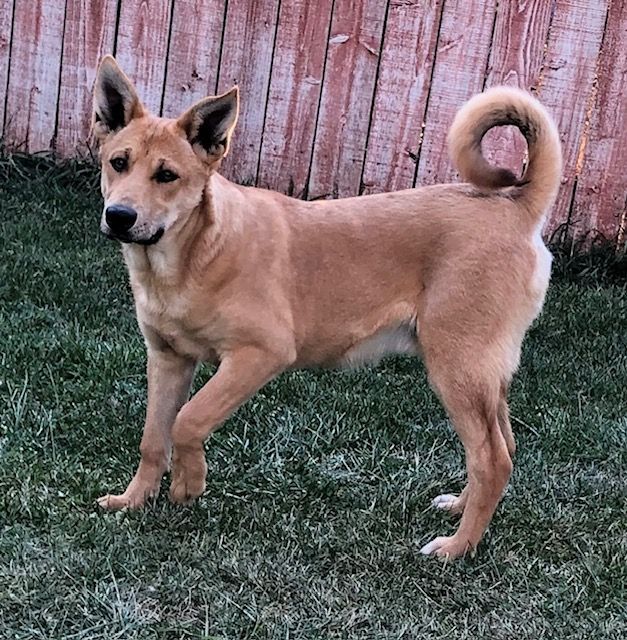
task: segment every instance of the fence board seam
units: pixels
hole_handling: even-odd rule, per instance
[[[56,149],[56,142],[58,133],[61,89],[62,85],[63,61],[63,55],[67,22],[67,18],[68,0],[64,0],[64,13],[62,34],[61,41],[61,54],[59,64],[59,74],[57,92],[55,115],[52,150],[53,155]]]
[[[539,98],[544,79],[546,64],[547,66],[547,58],[549,54],[549,44],[554,23],[554,19],[557,11],[557,0],[553,0],[552,5],[551,14],[549,19],[549,23],[545,39],[544,38],[542,60],[538,74],[535,90],[536,97]]]
[[[374,89],[372,95],[368,123],[367,132],[365,140],[360,178],[360,182],[357,195],[362,195],[365,187],[364,180],[364,173],[369,142],[374,115],[374,108],[377,95],[382,56],[385,44],[390,5],[392,0],[387,0],[386,9],[383,22],[381,40],[379,46],[379,52],[375,76]]]
[[[229,0],[225,0],[223,13],[222,24],[222,28],[221,33],[217,66],[216,80],[214,88],[214,94],[217,95],[218,91],[220,77],[220,73],[222,65],[222,60],[224,40],[229,2]]]
[[[4,108],[1,134],[3,137],[6,128],[7,112],[9,93],[9,86],[11,66],[11,62],[13,47],[13,35],[15,18],[16,4],[15,0],[14,0],[12,6],[10,30],[9,46],[6,82],[4,100]]]
[[[456,16],[450,20],[455,24],[460,23],[455,7],[464,0],[443,4],[443,0],[431,2],[391,2],[387,28],[391,35],[384,44],[373,118],[364,169],[364,194],[412,188],[416,169],[415,159],[423,128],[424,112],[440,22],[441,10],[445,12],[441,28],[439,47],[442,51],[458,47],[463,38],[459,37],[444,40],[448,14]],[[433,78],[433,86],[427,122],[432,111],[436,113],[434,129],[444,132],[449,117],[438,106],[444,91],[437,88],[439,71],[443,67],[440,50]],[[449,74],[443,72],[446,80],[439,83],[447,89],[455,87],[460,90],[460,82],[449,82]],[[428,149],[429,123],[426,125],[421,165]],[[486,27],[492,26],[487,13],[478,23]],[[455,68],[460,70],[459,55],[448,54],[455,62]],[[465,21],[471,20],[476,11],[467,10]],[[471,64],[472,69],[479,71],[479,86],[483,59],[480,68]],[[443,145],[437,143],[438,153],[443,153]],[[489,44],[484,34],[485,48]],[[472,0],[476,4],[485,0]],[[491,0],[492,7],[496,0]]]
[[[493,46],[494,42],[495,32],[499,10],[500,3],[497,1],[495,5],[491,34],[490,39],[490,43],[488,49],[485,68],[484,73],[484,77],[482,87],[482,91],[485,91],[489,72],[490,60]],[[436,45],[437,48],[437,42]]]
[[[276,47],[276,43],[278,38],[280,17],[281,13],[282,0],[278,0],[276,10],[276,18],[271,57],[270,60],[270,66],[268,76],[266,95],[265,99],[264,110],[259,147],[255,171],[255,175],[254,186],[257,186],[259,178],[261,162],[261,157],[263,149],[263,144],[265,136],[265,132],[271,89],[272,79],[272,75],[274,67]]]
[[[386,4],[380,0],[365,0],[361,3],[356,3],[352,0],[335,0],[327,55],[324,81],[322,85],[309,182],[308,199],[334,198],[352,196],[358,191],[362,168],[360,161],[364,150],[368,128],[371,102],[375,89],[375,77],[379,58]]]
[[[306,178],[305,180],[302,198],[308,201],[309,197],[309,187],[311,176],[313,159],[315,147],[316,137],[319,121],[320,111],[327,66],[329,47],[329,41],[331,37],[331,32],[336,1],[332,0],[331,11],[330,11],[325,50],[322,73],[318,98],[318,102],[316,110],[316,116],[314,126]]]
[[[57,104],[58,79],[54,82],[54,75],[59,72],[62,53],[60,46],[63,28],[65,0],[50,2],[43,0],[34,0],[29,3],[15,3],[16,10],[13,27],[13,42],[11,72],[9,76],[7,112],[9,112],[5,134],[10,133],[12,151],[22,150],[27,153],[35,153],[52,150]]]
[[[577,190],[580,174],[583,168],[586,147],[589,141],[592,112],[596,106],[597,89],[596,85],[601,57],[608,29],[608,21],[610,10],[611,0],[606,3],[606,10],[604,22],[603,32],[596,55],[595,68],[592,85],[588,95],[586,114],[579,143],[578,155],[575,168],[575,173],[572,190],[570,195],[567,216],[565,223],[566,232],[573,236],[570,242],[574,242],[574,234],[570,234],[572,223]]]
[[[564,234],[561,238],[566,241],[570,241],[570,250],[573,249],[576,239],[576,234],[571,232],[573,225],[573,215],[576,202],[576,196],[581,172],[583,168],[586,147],[589,141],[590,129],[591,122],[590,121],[591,112],[595,108],[597,92],[594,81],[588,96],[586,112],[586,117],[579,142],[579,146],[572,188],[570,195],[566,220],[559,225],[552,233],[550,241],[553,242],[559,231]],[[598,71],[600,59],[600,55],[605,37],[607,24],[607,15],[602,39],[595,65],[595,78]],[[587,232],[593,231],[593,229],[588,229]]]
[[[259,152],[269,99],[270,81],[270,72],[273,61],[271,55],[278,42],[278,0],[257,0],[253,3],[230,2],[225,25],[224,46],[219,77],[218,92],[227,90],[234,84],[239,84],[241,95],[239,125],[235,133],[228,157],[222,166],[223,174],[229,179],[247,185],[255,185],[259,160]],[[255,55],[251,57],[251,50]]]
[[[116,11],[114,34],[112,53],[113,57],[117,55],[117,49],[119,28],[120,20],[122,5],[123,0],[117,0]]]
[[[588,249],[599,242],[603,245],[611,242],[615,251],[620,252],[623,237],[627,200],[624,175],[621,169],[624,163],[623,139],[627,120],[627,105],[624,101],[625,88],[627,80],[627,51],[622,44],[627,30],[627,0],[615,0],[609,3],[596,69],[592,107],[588,106],[587,136],[585,149],[580,149],[578,160],[578,179],[571,207],[571,224],[572,234],[569,239],[575,249]]]
[[[579,179],[580,167],[578,166],[581,147],[589,127],[590,101],[594,96],[594,86],[596,75],[599,65],[602,48],[602,44],[607,32],[607,22],[611,0],[604,0],[605,14],[603,20],[603,27],[599,41],[594,53],[594,70],[591,74],[590,86],[580,86],[579,92],[586,92],[586,106],[579,135],[576,140],[577,146],[571,189],[565,194],[558,195],[558,199],[552,208],[546,223],[545,230],[555,224],[555,228],[551,230],[549,237],[551,243],[567,242],[572,234],[573,214],[577,186]],[[556,223],[555,218],[556,212],[562,203],[567,205],[561,222]],[[566,183],[568,180],[568,148],[565,155],[564,177]],[[569,129],[568,134],[574,138],[576,132]],[[547,55],[550,53],[547,46]]]
[[[172,34],[174,13],[176,0],[171,0],[168,33],[166,45],[166,50],[164,74],[160,105],[159,111],[159,115],[162,116],[164,107],[165,96],[167,84],[168,71],[170,58],[170,49]]]
[[[170,17],[172,0],[152,3],[145,0],[131,0],[122,4],[119,25],[117,58],[121,67],[135,80],[135,87],[146,108],[151,112],[158,115],[161,101],[166,64],[165,55],[170,26]]]
[[[424,135],[426,127],[426,116],[428,111],[433,83],[433,77],[435,73],[438,47],[446,4],[446,0],[443,0],[440,11],[437,34],[434,47],[433,59],[429,76],[429,85],[422,116],[422,120],[421,133],[416,155],[414,174],[412,182],[412,188],[415,188],[418,180],[418,174],[424,139]]]

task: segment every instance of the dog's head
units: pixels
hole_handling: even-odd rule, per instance
[[[201,100],[176,119],[159,118],[150,114],[140,101],[134,87],[111,56],[106,56],[100,63],[94,90],[93,133],[99,141],[102,167],[101,185],[104,202],[101,229],[107,236],[123,241],[148,245],[157,242],[165,233],[183,223],[186,217],[201,203],[208,177],[218,166],[228,151],[231,134],[236,124],[238,111],[238,91],[236,87],[222,95]]]

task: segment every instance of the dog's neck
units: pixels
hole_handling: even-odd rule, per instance
[[[133,285],[137,284],[144,287],[149,287],[153,284],[161,288],[184,286],[184,281],[200,273],[206,273],[211,264],[221,253],[226,237],[234,231],[233,219],[225,217],[225,196],[223,192],[226,184],[231,184],[216,174],[212,174],[208,179],[200,201],[178,227],[169,229],[156,244],[147,246],[137,245],[123,245],[123,252]]]

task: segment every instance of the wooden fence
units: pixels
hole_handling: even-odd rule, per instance
[[[627,0],[0,0],[0,133],[7,149],[34,152],[50,150],[62,157],[86,151],[91,103],[90,93],[98,60],[104,53],[113,52],[152,111],[172,117],[199,98],[239,84],[242,98],[241,118],[224,172],[232,179],[310,198],[346,196],[456,179],[446,154],[445,136],[457,107],[471,95],[491,85],[510,84],[533,90],[555,116],[564,145],[565,171],[559,199],[547,223],[546,237],[591,241],[601,237],[620,249],[625,243],[627,152]],[[516,167],[524,147],[511,131],[491,135],[488,151],[493,159]]]

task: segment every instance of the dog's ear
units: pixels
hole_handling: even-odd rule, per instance
[[[144,109],[131,82],[122,71],[113,57],[108,55],[101,60],[98,70],[94,88],[92,126],[93,133],[97,139],[102,140],[111,134],[123,128],[133,119],[144,115]]]
[[[223,157],[227,154],[232,133],[237,121],[239,106],[239,93],[236,85],[227,92],[218,96],[204,98],[180,116],[178,123],[195,151],[202,159],[214,161]]]

